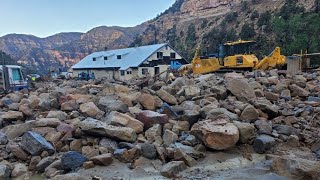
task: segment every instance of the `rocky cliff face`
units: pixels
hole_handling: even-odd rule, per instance
[[[197,44],[208,44],[212,46],[216,43],[220,43],[227,40],[234,40],[240,37],[244,25],[249,24],[254,29],[248,34],[265,34],[265,37],[259,39],[262,42],[266,41],[273,42],[274,40],[269,38],[275,37],[271,32],[269,35],[263,30],[268,28],[266,24],[265,13],[269,12],[276,15],[287,0],[249,0],[245,1],[241,0],[177,0],[170,8],[154,19],[135,27],[124,28],[122,27],[108,27],[104,26],[95,28],[85,33],[63,33],[44,38],[39,38],[34,36],[13,34],[0,37],[0,49],[9,54],[21,64],[23,64],[32,69],[36,66],[38,70],[43,73],[47,71],[49,65],[59,67],[72,65],[88,54],[98,50],[121,48],[138,45],[144,45],[158,43],[167,42],[179,51],[186,57],[190,59],[194,53],[194,49]],[[304,8],[306,12],[315,9],[315,0],[290,0],[290,5],[296,1],[298,5]],[[269,50],[275,45],[271,43],[270,48],[261,48]],[[266,43],[257,43],[260,45]]]
[[[194,0],[188,0],[182,5],[181,10],[182,13],[197,13],[200,11],[211,9],[218,8],[222,6],[228,7],[241,2],[240,0],[202,0],[198,1]]]
[[[264,24],[264,16],[266,12],[269,12],[272,16],[277,14],[285,4],[286,0],[275,0],[271,1],[267,0],[258,0],[260,1],[250,0],[245,1],[239,0],[177,0],[176,3],[165,12],[156,18],[149,22],[149,25],[145,32],[139,37],[138,37],[134,43],[149,44],[161,42],[168,42],[182,53],[186,57],[190,60],[197,44],[207,44],[212,45],[212,42],[235,40],[235,37],[240,38],[241,29],[246,24],[252,25],[256,35],[265,34],[262,30],[267,27]],[[305,9],[305,12],[309,12],[315,9],[315,0],[297,0],[297,3],[293,0],[290,4],[295,4]],[[220,34],[229,34],[227,35],[215,35],[218,33],[218,29],[220,29]],[[259,20],[260,21],[261,27],[257,26]],[[271,32],[268,37],[273,37]],[[271,38],[267,41],[273,41]],[[232,29],[232,31],[227,32]]]

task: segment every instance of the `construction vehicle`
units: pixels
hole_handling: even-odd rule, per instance
[[[8,92],[9,91],[16,91],[21,90],[25,88],[28,88],[28,84],[26,80],[24,78],[21,70],[22,68],[21,66],[13,65],[6,65],[4,66],[0,65],[0,90]]]
[[[244,41],[240,40],[238,41],[225,43],[219,47],[219,52],[212,55],[208,55],[208,49],[205,56],[200,56],[200,47],[197,48],[194,58],[191,64],[185,65],[179,68],[181,74],[185,74],[191,70],[195,74],[204,74],[219,71],[241,71],[250,70],[248,71],[257,70],[269,70],[275,68],[279,68],[285,65],[285,56],[280,54],[280,48],[276,47],[274,51],[270,55],[265,57],[259,61],[255,54],[252,54],[250,48],[256,42],[252,41]]]

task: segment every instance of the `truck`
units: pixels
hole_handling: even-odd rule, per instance
[[[4,65],[6,66],[0,65],[0,90],[5,91],[18,91],[28,87],[28,83],[27,83],[26,79],[24,79],[22,72],[22,67],[17,65]]]

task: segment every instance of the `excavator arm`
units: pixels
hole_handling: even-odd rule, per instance
[[[178,71],[180,74],[181,75],[185,75],[193,71],[193,66],[194,68],[196,59],[199,59],[199,56],[200,46],[198,46],[195,53],[194,58],[190,64],[186,64],[181,66],[178,70]]]
[[[283,66],[285,64],[286,60],[285,61],[286,57],[282,55],[281,55],[280,51],[280,47],[276,47],[274,51],[268,56],[264,57],[254,68],[256,70],[268,70],[279,67]]]

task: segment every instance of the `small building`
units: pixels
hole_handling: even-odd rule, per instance
[[[79,74],[84,73],[90,74],[94,73],[95,78],[103,78],[114,79],[123,81],[128,80],[134,78],[138,78],[146,76],[148,74],[152,76],[159,74],[167,70],[172,61],[178,62],[182,64],[186,64],[187,62],[183,57],[168,44],[164,43],[165,44],[160,44],[137,47],[105,51],[96,52],[89,55],[84,58],[72,67],[73,72],[72,76],[76,78]]]
[[[287,73],[291,75],[294,75],[300,71],[304,71],[310,68],[310,58],[309,58],[305,56],[287,56],[286,59],[286,65]]]

